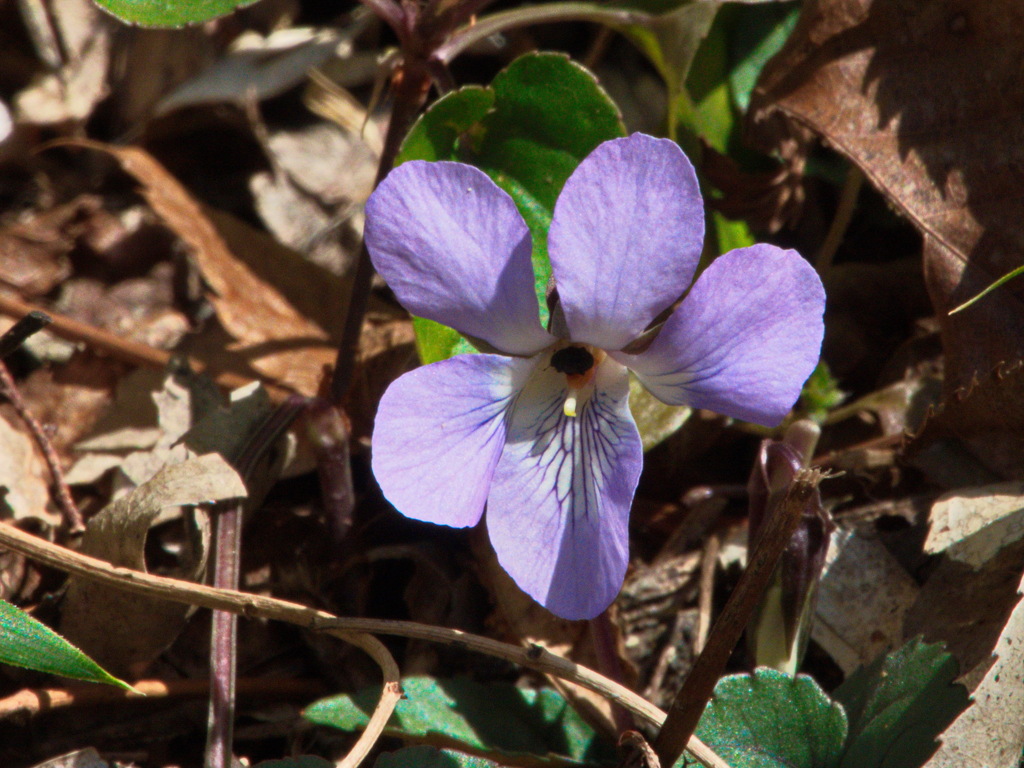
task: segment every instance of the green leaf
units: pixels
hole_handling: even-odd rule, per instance
[[[465,87],[438,100],[409,131],[395,164],[415,159],[458,161],[478,166],[513,197],[532,234],[536,294],[542,323],[547,321],[546,292],[551,273],[547,252],[547,231],[558,194],[570,174],[586,156],[603,141],[626,135],[618,110],[590,72],[561,54],[537,53],[522,56],[495,77],[489,88]],[[436,362],[466,348],[458,345],[456,333],[437,324],[416,322],[418,346],[424,362]]]
[[[801,396],[801,406],[806,412],[808,417],[820,423],[828,417],[829,412],[843,402],[847,395],[839,386],[839,381],[833,375],[826,361],[820,361],[805,384]]]
[[[780,2],[737,7],[737,18],[730,37],[730,53],[731,65],[728,77],[734,103],[741,112],[746,112],[755,83],[767,61],[780,50],[795,26],[800,13],[800,3]]]
[[[450,750],[441,750],[428,746],[413,746],[389,753],[382,754],[375,763],[375,768],[497,768],[498,764],[480,757],[471,756]]]
[[[303,756],[281,759],[276,759],[263,761],[255,765],[254,768],[334,768],[335,763],[319,756],[303,755]]]
[[[398,703],[386,733],[407,738],[429,739],[433,743],[443,742],[474,751],[496,751],[512,754],[559,755],[573,762],[615,763],[615,754],[555,691],[522,689],[508,684],[484,685],[464,678],[442,679],[411,677],[402,681],[406,697]],[[304,711],[304,717],[312,722],[354,732],[365,727],[379,697],[379,687],[373,687],[353,696],[341,695],[316,702]]]
[[[95,0],[99,6],[127,23],[148,27],[180,27],[191,24],[199,24],[230,13],[241,7],[253,4],[257,0]]]
[[[760,667],[753,675],[731,675],[720,680],[699,724],[696,734],[733,768],[833,768],[838,766],[847,732],[847,720],[841,706],[831,700],[811,678],[802,675],[794,678],[774,670]],[[860,768],[870,768],[865,762]]]
[[[842,768],[919,768],[937,748],[936,738],[967,707],[969,700],[966,688],[952,683],[958,675],[958,664],[941,644],[926,644],[919,636],[897,650],[854,672],[835,692],[835,698],[845,706],[849,718],[850,736],[841,764]]]
[[[11,665],[74,679],[113,685],[129,690],[133,690],[131,686],[109,674],[81,651],[49,628],[23,611],[6,601],[0,599],[0,662]]]

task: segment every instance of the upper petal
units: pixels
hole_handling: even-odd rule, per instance
[[[768,426],[777,425],[789,411],[818,361],[823,334],[824,290],[815,270],[797,252],[763,244],[731,251],[715,260],[703,273],[647,351],[637,356],[616,354],[616,358],[635,371],[646,388],[663,402],[707,409]]]
[[[564,415],[565,377],[549,369],[538,369],[516,402],[512,412],[504,450],[494,474],[487,509],[487,527],[500,564],[526,593],[564,619],[594,618],[613,601],[621,588],[628,560],[628,516],[642,464],[642,450],[639,434],[628,409],[628,379],[624,368],[607,358],[597,370],[594,393],[573,418]]]
[[[505,412],[533,366],[532,361],[482,354],[459,356],[416,369],[400,377],[386,390],[377,412],[372,439],[372,469],[384,495],[398,511],[411,518],[458,527],[473,526],[481,517],[495,467],[505,442]]]
[[[372,194],[366,205],[365,241],[374,266],[410,313],[448,325],[464,334],[485,340],[497,349],[512,354],[534,354],[553,340],[540,325],[531,258],[530,232],[511,198],[480,170],[460,163],[412,161],[395,168]]]
[[[634,133],[631,137],[604,142],[585,159],[567,181],[557,201],[549,234],[548,247],[555,281],[572,339],[611,350],[620,349],[638,336],[657,315],[679,297],[690,284],[701,254],[704,231],[703,207],[693,166],[674,142]]]

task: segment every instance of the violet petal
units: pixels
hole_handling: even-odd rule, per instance
[[[604,142],[585,159],[567,181],[557,201],[549,234],[548,248],[556,284],[572,339],[610,350],[620,349],[639,335],[655,317],[681,295],[690,284],[701,253],[704,231],[703,207],[694,169],[675,142],[634,133],[631,137]]]
[[[716,259],[699,277],[687,297],[668,320],[649,349],[636,357],[617,353],[614,357],[635,371],[642,383],[654,396],[668,404],[706,408],[726,415],[769,426],[777,425],[789,411],[818,360],[823,334],[824,290],[814,269],[797,252],[761,244],[732,251]]]
[[[569,619],[589,619],[608,607],[621,589],[628,560],[628,517],[642,462],[641,440],[628,408],[628,377],[623,367],[607,358],[596,371],[594,394],[579,407],[575,418],[565,416],[562,409],[566,394],[565,377],[550,368],[538,367],[516,402],[508,426],[505,449],[495,471],[487,509],[487,527],[500,564],[526,593],[557,615]]]
[[[411,161],[394,169],[372,194],[366,205],[365,241],[374,266],[410,313],[448,325],[464,334],[484,340],[500,351],[518,355],[534,354],[553,340],[540,325],[531,258],[531,235],[511,198],[480,170],[460,163]]]
[[[505,412],[535,363],[496,355],[463,355],[416,369],[400,377],[386,390],[377,412],[372,441],[372,470],[386,498],[403,514],[410,518],[457,527],[473,526],[481,518],[493,472],[505,442]]]

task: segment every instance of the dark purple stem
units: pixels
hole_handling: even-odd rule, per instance
[[[341,541],[352,526],[352,514],[355,504],[353,490],[349,446],[350,426],[345,413],[325,400],[317,398],[310,402],[306,410],[308,432],[315,453],[322,498],[327,519],[335,541]]]
[[[235,703],[237,631],[237,615],[229,612],[213,611],[211,631],[210,667],[210,697],[205,768],[231,768]],[[216,519],[216,534],[214,556],[214,586],[230,589],[239,589],[241,539],[244,505],[239,501],[223,507]],[[307,403],[305,398],[293,395],[267,417],[241,451],[235,467],[248,486],[250,477],[262,457],[301,412]]]
[[[426,101],[431,83],[430,69],[427,62],[402,63],[392,76],[392,91],[394,104],[387,131],[375,182],[375,186],[389,173],[404,139]],[[350,388],[355,360],[357,356],[365,312],[368,304],[373,268],[364,242],[361,247],[355,269],[347,314],[331,383],[331,398],[334,405],[341,407]]]

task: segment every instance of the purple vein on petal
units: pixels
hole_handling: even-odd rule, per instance
[[[522,589],[558,615],[574,619],[594,617],[612,601],[620,589],[628,556],[628,514],[643,457],[639,437],[628,410],[628,381],[622,367],[608,359],[599,370],[599,382],[591,398],[581,405],[575,418],[564,415],[565,377],[539,369],[516,401],[510,417],[505,451],[496,469],[488,504],[488,528],[500,562]]]

